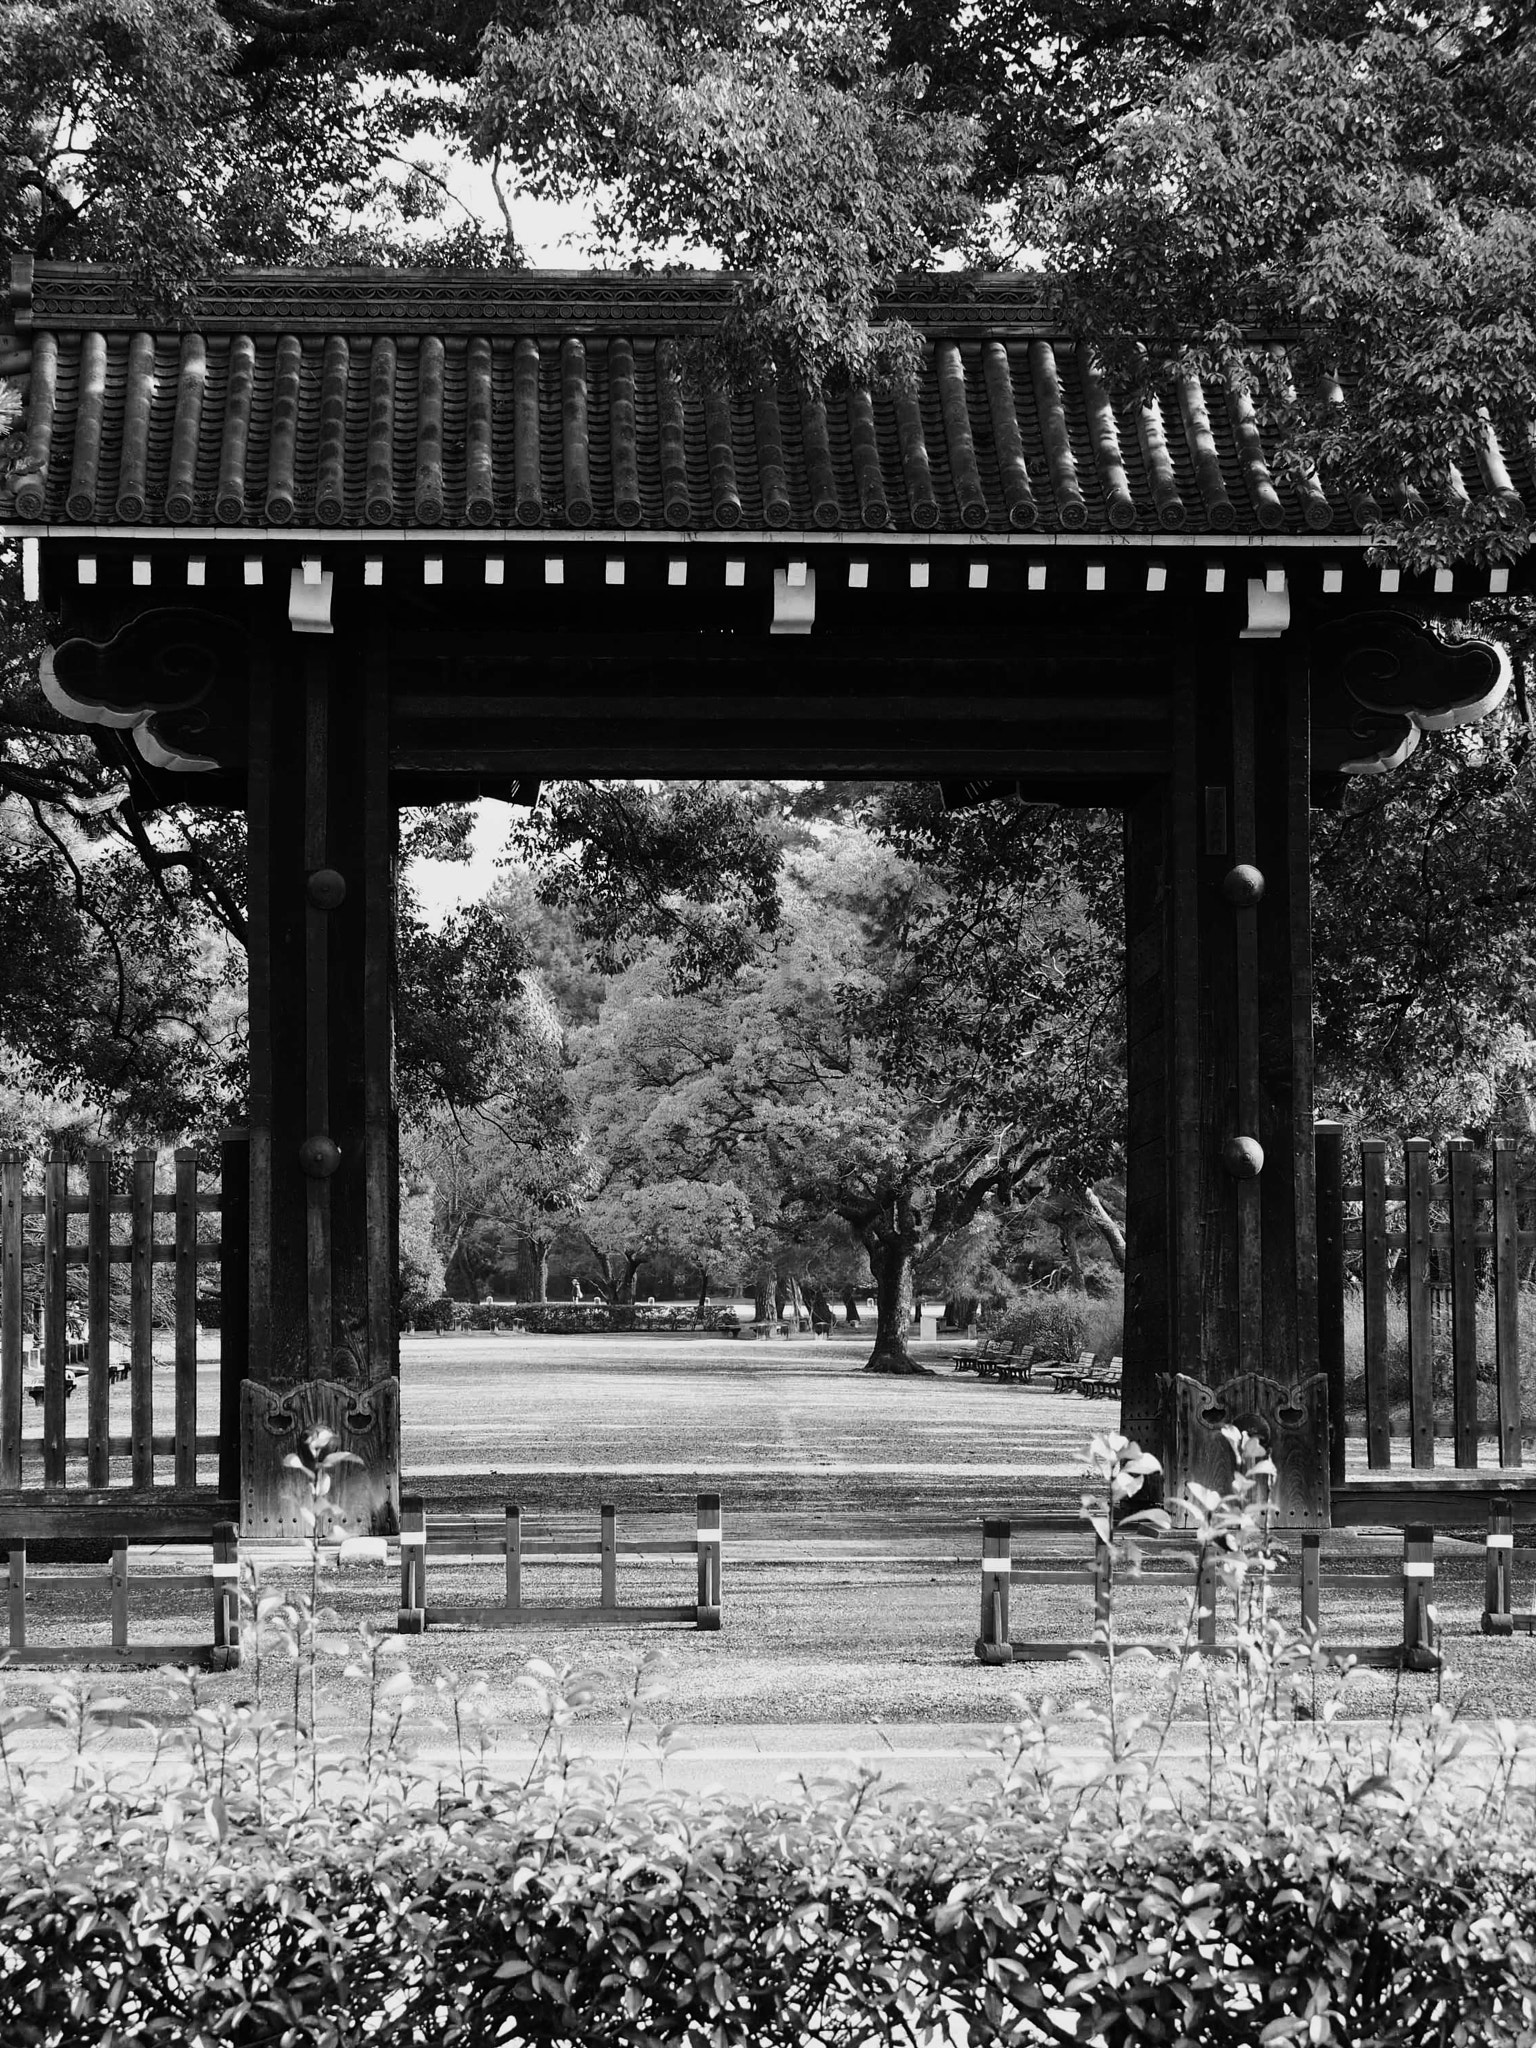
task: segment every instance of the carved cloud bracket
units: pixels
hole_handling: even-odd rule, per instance
[[[231,619],[185,607],[164,607],[141,612],[98,636],[77,631],[41,654],[40,681],[45,698],[56,711],[77,723],[129,731],[140,755],[150,766],[184,774],[214,773],[238,758],[238,734],[230,714],[244,701],[240,627]]]
[[[1335,775],[1384,774],[1399,766],[1415,750],[1423,733],[1473,723],[1497,708],[1509,689],[1511,671],[1504,649],[1485,640],[1444,640],[1418,620],[1399,611],[1380,610],[1353,614],[1318,635],[1314,644],[1312,671],[1312,740],[1314,773]]]
[[[1221,1493],[1231,1486],[1235,1465],[1232,1448],[1221,1432],[1228,1426],[1262,1439],[1276,1468],[1272,1497],[1280,1524],[1294,1528],[1326,1528],[1329,1520],[1327,1389],[1322,1374],[1291,1386],[1254,1373],[1238,1375],[1214,1389],[1183,1373],[1164,1380],[1171,1491],[1181,1493],[1193,1482]]]

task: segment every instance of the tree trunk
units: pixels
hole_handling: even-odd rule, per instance
[[[845,1310],[846,1327],[850,1329],[861,1327],[861,1315],[856,1295],[850,1290],[845,1290],[842,1297]]]
[[[534,1301],[541,1303],[547,1302],[548,1296],[550,1254],[550,1241],[535,1238],[531,1243],[533,1261]]]
[[[772,1303],[774,1276],[771,1266],[763,1266],[756,1271],[754,1287],[754,1309],[755,1321],[759,1324],[768,1324],[772,1319]]]
[[[865,1238],[876,1283],[877,1321],[874,1347],[864,1371],[887,1375],[928,1375],[930,1370],[913,1359],[907,1346],[913,1307],[913,1264],[917,1235],[909,1198],[904,1195],[897,1197],[894,1216],[887,1215],[869,1231]]]
[[[1123,1273],[1126,1266],[1126,1240],[1124,1232],[1092,1187],[1085,1187],[1083,1191],[1084,1213],[1106,1239],[1116,1269]]]
[[[709,1272],[707,1267],[701,1265],[699,1271],[699,1282],[697,1300],[697,1310],[701,1319],[708,1305],[709,1281]]]
[[[1075,1236],[1078,1218],[1074,1212],[1063,1216],[1058,1226],[1059,1237],[1067,1263],[1073,1287],[1079,1292],[1083,1291],[1085,1284],[1085,1275]]]

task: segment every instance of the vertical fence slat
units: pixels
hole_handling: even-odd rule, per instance
[[[1429,1140],[1411,1137],[1404,1141],[1405,1175],[1407,1191],[1406,1224],[1407,1250],[1407,1310],[1410,1387],[1410,1424],[1411,1462],[1416,1467],[1430,1467],[1434,1463],[1433,1348],[1430,1289],[1431,1228]]]
[[[132,1483],[135,1489],[151,1489],[155,1484],[153,1453],[153,1277],[154,1199],[157,1155],[154,1147],[139,1147],[134,1154],[131,1219],[130,1282],[131,1430]]]
[[[1387,1468],[1391,1463],[1390,1410],[1386,1355],[1387,1330],[1386,1151],[1384,1139],[1363,1139],[1360,1145],[1362,1181],[1362,1263],[1368,1463],[1371,1469]]]
[[[1315,1130],[1315,1161],[1318,1261],[1318,1317],[1319,1365],[1327,1386],[1329,1441],[1329,1484],[1340,1485],[1345,1479],[1345,1398],[1343,1192],[1343,1125],[1330,1120],[1319,1120]]]
[[[1498,1455],[1501,1466],[1519,1466],[1522,1456],[1522,1425],[1519,1362],[1519,1259],[1517,1181],[1518,1164],[1515,1143],[1508,1138],[1495,1138],[1493,1145],[1493,1203],[1495,1343],[1498,1395]]]
[[[23,1241],[23,1161],[17,1153],[0,1155],[0,1486],[19,1487],[21,1483],[21,1458],[24,1314],[22,1253]]]
[[[196,1154],[194,1148],[182,1147],[176,1150],[174,1295],[175,1299],[175,1423],[175,1484],[179,1489],[196,1486],[197,1380],[197,1206]]]
[[[88,1149],[87,1276],[88,1306],[87,1425],[87,1482],[92,1487],[106,1487],[110,1481],[109,1424],[110,1380],[110,1266],[109,1161],[106,1146],[94,1145]]]
[[[1452,1139],[1447,1142],[1451,1242],[1454,1463],[1460,1468],[1474,1469],[1478,1463],[1477,1358],[1476,1164],[1478,1159],[1468,1139]]]
[[[67,1161],[62,1147],[56,1145],[47,1164],[45,1185],[44,1342],[44,1420],[43,1475],[45,1488],[63,1487],[66,1477],[67,1269]]]

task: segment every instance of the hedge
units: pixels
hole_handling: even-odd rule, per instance
[[[636,1761],[606,1770],[579,1756],[573,1737],[591,1677],[530,1664],[524,1683],[543,1714],[538,1766],[521,1782],[490,1767],[485,1684],[436,1681],[436,1726],[458,1732],[447,1770],[413,1762],[400,1736],[411,1680],[385,1662],[397,1640],[363,1632],[346,1677],[365,1688],[367,1742],[352,1758],[311,1739],[325,1628],[316,1561],[307,1594],[282,1602],[244,1586],[254,1667],[232,1682],[184,1680],[175,1789],[100,1769],[93,1752],[120,1700],[94,1714],[78,1681],[53,1701],[69,1790],[34,1790],[4,1748],[18,1714],[0,1709],[0,2041],[37,2048],[164,2042],[195,2048],[411,2048],[566,2042],[584,2048],[859,2048],[877,2042],[1260,2048],[1291,2042],[1346,2048],[1525,2048],[1536,2035],[1536,1857],[1529,1788],[1514,1789],[1532,1733],[1494,1724],[1485,1769],[1468,1784],[1455,1759],[1465,1736],[1437,1707],[1420,1730],[1363,1738],[1323,1719],[1298,1724],[1288,1684],[1317,1685],[1316,1644],[1286,1642],[1262,1613],[1267,1551],[1249,1460],[1232,1496],[1195,1500],[1191,1511],[1223,1546],[1221,1576],[1244,1620],[1236,1667],[1207,1695],[1208,1743],[1181,1775],[1162,1766],[1167,1725],[1139,1725],[1118,1697],[1112,1611],[1104,1629],[1106,1708],[1061,1725],[1019,1703],[977,1788],[950,1804],[884,1797],[872,1772],[851,1768],[767,1801],[679,1795],[663,1787],[669,1729]],[[1104,1491],[1085,1505],[1096,1527],[1156,1468],[1118,1437],[1097,1438],[1090,1459]],[[663,1701],[661,1667],[647,1659],[630,1689],[628,1754]],[[310,1439],[318,1506],[335,1461],[322,1431]],[[263,1686],[265,1644],[286,1657],[281,1684]],[[265,1710],[274,1689],[293,1711]]]
[[[652,1331],[733,1330],[740,1325],[735,1311],[727,1306],[707,1306],[702,1314],[693,1303],[645,1303],[613,1304],[598,1302],[465,1303],[445,1296],[429,1303],[420,1299],[403,1304],[403,1318],[410,1327],[441,1332],[465,1330],[483,1333],[519,1329],[546,1334]]]

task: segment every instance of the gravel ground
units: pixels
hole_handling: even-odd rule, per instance
[[[980,1516],[1076,1509],[1090,1435],[1115,1423],[1113,1412],[1072,1396],[985,1384],[947,1368],[924,1380],[872,1381],[861,1374],[861,1342],[467,1337],[405,1340],[403,1374],[404,1469],[432,1510],[494,1512],[509,1497],[523,1505],[530,1532],[594,1538],[600,1501],[619,1507],[621,1539],[692,1533],[695,1492],[715,1488],[723,1495],[725,1605],[723,1630],[532,1627],[506,1632],[443,1630],[397,1642],[425,1692],[444,1674],[482,1672],[509,1728],[530,1717],[518,1674],[532,1657],[598,1671],[593,1713],[610,1714],[638,1657],[660,1650],[669,1658],[674,1716],[707,1727],[863,1722],[988,1725],[1008,1719],[1013,1695],[1101,1701],[1103,1673],[1089,1662],[982,1667],[975,1660]],[[1481,1544],[1446,1542],[1438,1564],[1437,1595],[1447,1655],[1446,1693],[1473,1714],[1526,1717],[1536,1710],[1536,1640],[1481,1637]],[[1015,1587],[1014,1635],[1081,1639],[1092,1630],[1089,1589]],[[1394,1639],[1401,1611],[1396,1596],[1324,1584],[1325,1635],[1359,1642]],[[367,1617],[392,1627],[398,1595],[395,1571],[323,1571],[322,1588],[347,1630]],[[1356,1670],[1343,1687],[1343,1712],[1367,1719],[1429,1705],[1435,1679]],[[82,1614],[101,1611],[105,1589],[40,1589],[28,1612],[31,1641],[82,1640]],[[148,1590],[134,1599],[136,1638],[189,1642],[202,1633],[204,1599]],[[1127,1584],[1116,1605],[1123,1634],[1168,1638],[1181,1628],[1182,1594],[1171,1586]],[[691,1598],[691,1565],[626,1566],[620,1597],[656,1602]],[[498,1567],[432,1567],[433,1599],[495,1599]],[[594,1597],[593,1574],[550,1566],[524,1592],[544,1602]],[[1398,1547],[1392,1538],[1333,1538],[1341,1568],[1390,1569]],[[109,1686],[128,1714],[157,1713],[163,1677],[114,1671]],[[1150,1707],[1166,1696],[1168,1660],[1143,1659],[1126,1666],[1129,1692]],[[59,1684],[51,1672],[7,1672],[3,1687],[13,1702],[44,1700]],[[337,1669],[325,1682],[337,1715],[353,1712],[361,1694]],[[217,1697],[249,1697],[250,1669],[204,1680]],[[1019,1534],[1016,1561],[1060,1544]],[[1517,1556],[1518,1600],[1532,1603],[1528,1559]],[[281,1588],[292,1569],[264,1564],[266,1582]],[[1199,1712],[1198,1676],[1186,1681]]]

